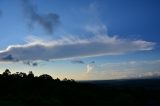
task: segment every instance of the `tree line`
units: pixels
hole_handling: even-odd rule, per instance
[[[8,69],[7,69],[1,74],[0,75],[0,79],[29,79],[27,80],[31,79],[35,79],[48,80],[60,81],[67,82],[75,82],[75,80],[73,79],[69,79],[65,78],[62,80],[61,80],[58,78],[54,79],[51,75],[46,74],[38,75],[40,76],[35,76],[33,72],[31,71],[28,72],[28,74],[23,72],[17,72],[12,74],[10,70]]]

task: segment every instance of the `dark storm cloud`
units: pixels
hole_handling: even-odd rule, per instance
[[[20,0],[22,1],[22,5],[24,12],[26,19],[27,17],[28,23],[29,28],[33,28],[35,23],[36,24],[37,24],[41,26],[45,31],[46,32],[49,34],[52,34],[54,31],[56,27],[59,23],[59,15],[55,14],[57,13],[40,14],[37,12],[37,10],[36,6],[29,3],[29,0]]]

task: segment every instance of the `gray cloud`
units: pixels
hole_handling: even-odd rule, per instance
[[[23,64],[31,66],[38,66],[38,62],[27,61],[23,61]]]
[[[73,60],[70,62],[80,64],[88,64],[88,63],[83,62],[85,61],[79,60]],[[95,62],[96,61],[91,61],[89,64],[94,64]]]
[[[23,64],[28,65],[30,66],[31,64],[31,62],[29,61],[23,61]]]
[[[73,60],[70,62],[80,64],[85,64],[85,62],[81,60]]]
[[[13,55],[8,54],[10,55],[6,55],[6,56],[2,58],[2,60],[7,61],[13,61],[14,60],[12,56]]]
[[[32,42],[22,45],[12,45],[7,48],[4,50],[0,51],[0,61],[24,61],[49,60],[63,59],[72,58],[80,58],[97,56],[110,55],[117,55],[124,54],[129,52],[144,51],[152,50],[154,47],[155,43],[141,40],[133,40],[121,39],[113,37],[103,36],[99,36],[89,39],[84,39],[76,38],[68,39],[70,38],[64,39],[66,38],[63,39],[51,41],[38,41]]]
[[[38,66],[38,64],[39,63],[36,62],[32,63],[32,66]]]
[[[21,0],[22,2],[22,4],[25,16],[27,18],[28,22],[28,24],[29,28],[33,28],[34,26],[34,24],[39,24],[48,34],[52,34],[54,31],[56,27],[59,23],[59,15],[58,15],[55,13],[49,13],[45,15],[46,14],[39,14],[36,9],[36,6],[35,5],[31,5],[29,2],[29,0]]]
[[[93,64],[96,62],[94,61],[89,62],[92,64]]]

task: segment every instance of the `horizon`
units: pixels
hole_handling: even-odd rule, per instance
[[[33,0],[1,0],[0,3],[0,71],[1,74],[5,69],[9,69],[12,73],[19,72],[23,72],[27,73],[31,70],[35,75],[48,74],[55,78],[65,79],[64,78],[79,80],[105,80],[128,79],[149,78],[160,77],[160,30],[159,32],[160,24],[160,16],[159,12],[160,8],[160,1],[156,0],[123,0],[119,1],[113,0],[93,0],[77,1],[71,0],[67,1],[63,0]]]

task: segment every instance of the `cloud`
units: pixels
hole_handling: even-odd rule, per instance
[[[21,61],[30,61],[45,60],[43,61],[50,60],[64,59],[75,58],[73,59],[80,58],[91,57],[95,56],[114,55],[118,55],[127,53],[131,52],[142,51],[146,51],[154,49],[155,43],[146,41],[144,40],[134,40],[118,38],[117,36],[108,36],[106,33],[106,29],[98,27],[93,30],[97,30],[96,33],[92,33],[94,31],[90,31],[93,35],[92,37],[88,38],[72,37],[66,37],[66,36],[60,39],[54,40],[50,40],[32,39],[25,44],[21,45],[12,45],[8,46],[5,50],[0,51],[0,61],[14,61],[12,62]]]
[[[87,69],[86,73],[90,73],[93,69],[93,65],[91,64],[87,64],[86,69],[87,67]]]
[[[96,61],[92,61],[88,63],[82,60],[77,59],[73,59],[72,58],[71,63],[84,64],[94,64],[95,62]]]
[[[34,24],[39,24],[48,34],[52,34],[54,31],[56,27],[59,23],[59,15],[55,13],[49,13],[45,15],[46,14],[39,14],[36,9],[36,6],[35,5],[31,5],[29,2],[29,0],[21,0],[22,2],[22,4],[25,16],[27,18],[28,22],[28,24],[29,28],[33,28]]]
[[[12,54],[11,56],[10,54],[2,58],[2,60],[7,61],[12,61],[13,59]]]
[[[160,78],[160,60],[149,60],[147,61],[132,61],[120,62],[106,63],[99,65],[94,65],[94,67],[90,68],[90,66],[86,66],[88,67],[87,70],[88,73],[86,73],[83,75],[84,79],[116,79],[128,79],[145,78]],[[88,70],[91,69],[90,71]]]
[[[139,71],[137,72],[144,71],[146,72],[149,71],[147,72],[152,71],[160,71],[159,68],[160,70],[160,60],[150,60],[146,61],[132,61],[122,62],[118,63],[120,62],[114,63],[108,63],[102,64],[99,66],[103,69],[101,70],[107,69],[117,71],[135,71],[133,72]]]
[[[32,63],[32,66],[38,66],[38,64],[39,63],[36,62]]]
[[[92,71],[94,68],[95,61],[91,61],[90,63],[86,65],[87,71],[86,69],[86,73],[88,73],[92,72]]]
[[[92,64],[93,64],[96,62],[94,61],[89,62]]]
[[[85,62],[81,60],[73,60],[70,62],[80,64],[85,64]]]
[[[31,66],[38,66],[38,62],[27,61],[23,61],[23,64]]]
[[[98,34],[105,34],[107,31],[107,27],[104,25],[102,24],[98,25],[94,24],[91,26],[92,25],[87,25],[85,26],[85,30],[92,33],[97,35]]]
[[[89,57],[107,55],[117,55],[127,53],[129,52],[142,51],[152,50],[153,49],[155,44],[154,43],[141,40],[131,41],[130,40],[118,39],[113,38],[107,39],[109,38],[104,36],[102,37],[95,37],[91,39],[81,39],[79,38],[71,39],[68,41],[67,41],[64,39],[59,40],[55,41],[51,41],[35,42],[29,43],[22,45],[13,45],[9,46],[4,50],[0,51],[0,61],[19,61],[30,60],[28,61],[40,60],[63,59],[68,58]]]

